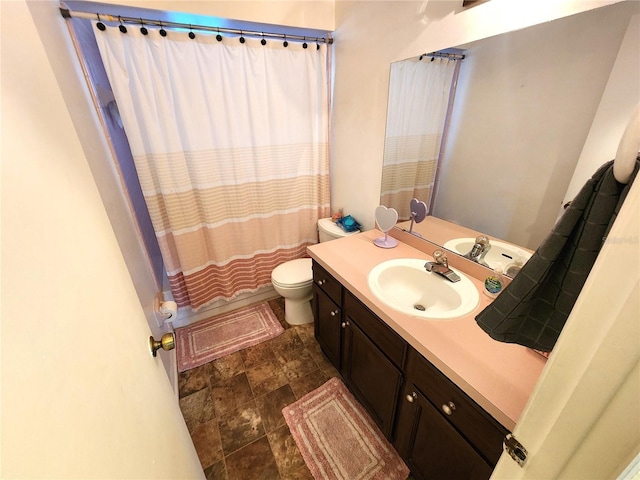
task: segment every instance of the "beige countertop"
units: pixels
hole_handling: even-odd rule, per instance
[[[513,429],[534,387],[546,361],[542,356],[523,346],[499,342],[490,338],[475,322],[475,316],[490,303],[491,299],[483,294],[484,269],[477,265],[464,265],[470,262],[460,258],[455,260],[449,255],[450,264],[466,273],[480,291],[480,301],[476,309],[467,316],[444,320],[429,320],[401,313],[389,307],[375,297],[368,286],[367,277],[373,267],[384,261],[396,258],[418,258],[432,260],[429,254],[433,252],[433,246],[426,251],[420,245],[418,249],[401,242],[396,248],[386,249],[375,246],[373,240],[384,235],[379,230],[369,231],[308,247],[309,254],[386,323],[447,376],[497,420],[509,430]]]

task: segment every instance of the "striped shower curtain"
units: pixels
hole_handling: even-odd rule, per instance
[[[226,299],[270,285],[270,273],[279,263],[304,256],[307,246],[317,242],[316,220],[329,215],[327,46],[305,48],[291,41],[286,49],[281,42],[270,41],[264,46],[250,37],[243,43],[227,36],[219,43],[214,35],[198,34],[191,40],[184,31],[168,31],[165,38],[151,28],[146,36],[133,27],[124,35],[115,26],[102,31],[94,29],[103,61],[119,108],[151,219],[159,242],[174,299],[179,306],[189,306],[195,310],[219,299]]]
[[[452,83],[457,61],[444,58],[437,58],[432,61],[413,59],[396,62],[391,65],[387,119],[380,203],[397,210],[399,220],[410,220],[410,203],[413,198],[423,201],[430,207]]]

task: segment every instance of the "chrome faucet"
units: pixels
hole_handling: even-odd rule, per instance
[[[488,237],[484,235],[481,235],[475,238],[475,243],[472,248],[467,254],[463,255],[463,258],[466,258],[476,262],[484,266],[490,267],[484,260],[484,258],[490,249],[491,245]]]
[[[436,250],[433,254],[434,262],[426,262],[424,266],[427,271],[436,273],[442,276],[452,282],[456,282],[460,281],[460,277],[448,267],[448,261],[447,257],[444,252],[440,250]]]

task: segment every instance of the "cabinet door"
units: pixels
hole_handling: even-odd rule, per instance
[[[392,439],[393,427],[398,395],[400,391],[402,379],[401,373],[348,316],[346,323],[342,374],[351,390],[366,409],[388,439]]]
[[[342,330],[341,323],[341,310],[322,289],[314,285],[314,300],[315,336],[322,349],[334,366],[339,370],[341,366],[341,334]]]
[[[404,397],[400,408],[395,446],[409,467],[414,477],[419,480],[457,480],[487,480],[491,475],[492,469],[475,450],[444,417],[420,392],[413,384],[408,384],[404,391]]]
[[[494,466],[502,453],[503,447],[503,441],[508,431],[480,407],[428,361],[412,348],[408,355],[406,375],[410,382],[418,388],[441,413],[448,412],[445,417],[455,430],[460,432],[484,459],[489,465]]]

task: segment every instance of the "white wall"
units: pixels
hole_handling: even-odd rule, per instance
[[[335,76],[332,149],[332,208],[342,207],[368,229],[374,227],[373,211],[378,204],[383,152],[389,70],[389,63],[422,53],[465,43],[617,2],[613,1],[586,1],[574,0],[531,2],[523,0],[493,0],[463,11],[459,1],[382,1],[370,2],[337,0],[336,8]]]
[[[617,55],[616,62],[610,74],[602,99],[595,116],[572,178],[565,194],[563,203],[573,199],[581,187],[602,163],[603,158],[613,159],[617,150],[620,139],[635,108],[640,102],[640,82],[637,78],[640,74],[640,14],[633,16]],[[640,10],[640,2],[635,2],[636,7]]]
[[[147,344],[150,330],[84,154],[26,2],[1,2],[2,172],[1,182],[2,202],[2,334],[1,477],[6,478],[201,478],[203,473],[161,361],[150,356]]]
[[[101,2],[143,8],[198,14],[240,20],[325,30],[334,30],[334,0],[192,0],[119,0],[104,2],[100,0],[95,0]]]

